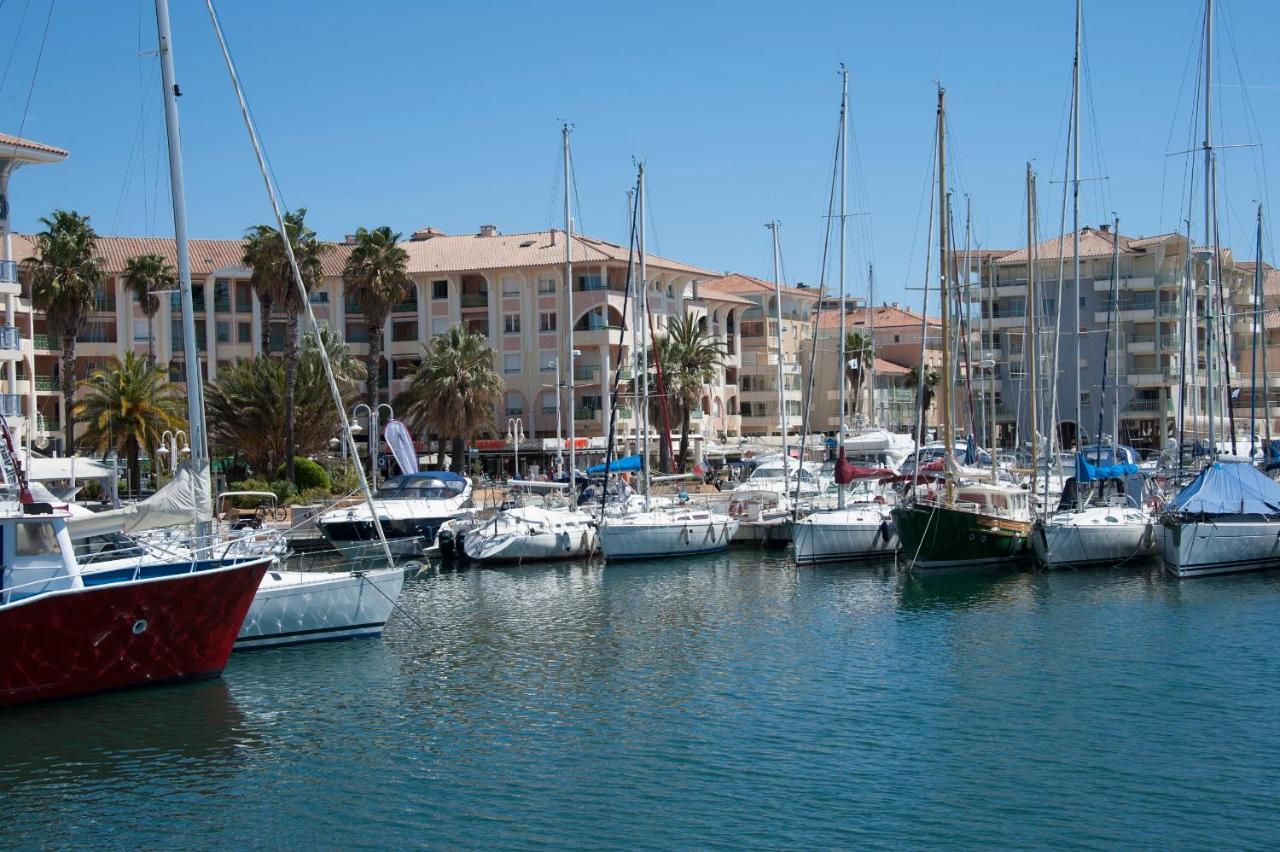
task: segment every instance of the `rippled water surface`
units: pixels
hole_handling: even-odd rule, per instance
[[[1175,583],[1144,567],[1087,573],[967,573],[920,577],[885,566],[794,569],[781,556],[744,551],[718,557],[620,567],[562,566],[446,573],[412,580],[385,638],[235,654],[223,680],[36,706],[0,714],[0,808],[5,846],[296,847],[370,845],[528,848],[956,846],[1269,846],[1280,839],[1280,574]]]

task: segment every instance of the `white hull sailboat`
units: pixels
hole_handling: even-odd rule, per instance
[[[1180,578],[1187,578],[1280,568],[1280,485],[1246,462],[1215,462],[1207,467],[1170,502],[1161,520],[1161,557],[1167,571]]]
[[[677,507],[673,508],[658,508],[608,521],[600,528],[600,545],[606,559],[613,561],[704,554],[725,550],[739,529],[739,520],[704,509]]]
[[[888,556],[893,556],[897,548],[897,535],[894,529],[889,504],[853,504],[845,508],[817,512],[795,522],[792,528],[795,562],[800,565]]]
[[[1033,532],[1031,543],[1037,562],[1049,568],[1076,568],[1096,566],[1112,566],[1150,556],[1156,548],[1154,518],[1143,508],[1118,506],[1090,506],[1077,511],[1058,512],[1037,524]]]
[[[594,552],[596,545],[596,532],[594,520],[585,512],[575,509],[523,506],[500,512],[491,519],[471,529],[463,539],[463,551],[470,560],[485,562],[514,562],[586,558]]]
[[[365,572],[306,572],[269,570],[264,577],[238,635],[234,648],[238,650],[328,640],[379,636],[395,607],[404,582],[404,569],[395,567]]]

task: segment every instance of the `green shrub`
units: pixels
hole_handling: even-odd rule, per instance
[[[300,491],[289,500],[289,505],[327,504],[330,500],[330,491],[326,488],[312,488]]]
[[[229,491],[253,491],[266,492],[274,490],[271,483],[259,478],[251,478],[231,483]],[[239,509],[255,509],[264,498],[258,497],[239,497],[228,500],[232,507]]]
[[[309,459],[301,457],[294,457],[294,483],[299,491],[322,488],[328,491],[331,487],[331,482],[328,474],[321,465]],[[285,475],[285,468],[282,464],[277,471],[277,480],[283,480]]]
[[[330,472],[330,492],[335,495],[345,496],[359,490],[359,478],[356,470],[350,464],[335,466]]]
[[[269,489],[276,494],[278,500],[280,505],[286,505],[297,492],[297,489],[294,484],[284,479],[278,479],[270,483]]]

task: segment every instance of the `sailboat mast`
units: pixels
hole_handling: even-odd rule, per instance
[[[1031,440],[1030,459],[1031,463],[1030,492],[1035,495],[1038,468],[1039,424],[1037,413],[1038,380],[1038,330],[1035,325],[1036,312],[1035,307],[1037,296],[1035,288],[1035,203],[1034,174],[1029,160],[1026,165],[1027,235],[1027,334],[1024,343],[1024,350],[1028,359],[1027,384],[1029,388],[1029,417],[1031,425]]]
[[[1270,462],[1271,433],[1270,392],[1268,365],[1268,347],[1265,342],[1262,348],[1261,366],[1264,402],[1264,438],[1263,459]],[[1256,259],[1257,267],[1256,275],[1261,282],[1263,274],[1263,207],[1259,204],[1258,214]],[[1263,321],[1262,286],[1258,284],[1258,297],[1255,301],[1256,322],[1261,328]],[[1260,335],[1265,331],[1256,331],[1255,339]]]
[[[868,264],[868,310],[867,315],[868,339],[867,344],[870,348],[869,369],[868,409],[869,413],[868,422],[872,428],[877,427],[876,416],[875,396],[876,380],[877,376],[875,362],[875,285],[874,264]]]
[[[569,414],[567,425],[569,452],[569,493],[571,497],[576,495],[576,444],[575,427],[576,413],[574,333],[573,284],[573,264],[572,257],[573,229],[571,199],[571,159],[569,138],[571,129],[568,123],[562,125],[562,139],[564,182],[564,209],[566,241],[564,276],[568,322],[567,344],[568,348],[567,389]]]
[[[1112,407],[1112,437],[1111,441],[1113,448],[1119,446],[1119,393],[1122,352],[1120,342],[1120,330],[1119,315],[1114,305],[1118,297],[1120,255],[1119,250],[1119,216],[1113,216],[1113,246],[1112,295],[1113,311],[1112,315],[1115,374],[1113,385],[1114,400]],[[1119,463],[1118,457],[1113,450],[1113,462]],[[1101,435],[1097,442],[1101,447]]]
[[[942,385],[941,404],[943,420],[945,454],[949,464],[954,456],[954,442],[951,399],[952,395],[951,366],[951,348],[948,276],[948,194],[946,184],[945,88],[938,86],[937,126],[939,229],[941,326],[942,348]],[[945,505],[949,507],[954,503],[954,482],[950,476],[945,476]],[[924,381],[922,364],[921,382]]]
[[[1073,300],[1072,315],[1075,324],[1072,330],[1075,378],[1074,387],[1074,418],[1076,426],[1076,446],[1079,450],[1083,445],[1083,425],[1081,408],[1080,299],[1080,245],[1079,200],[1080,179],[1079,171],[1080,121],[1080,78],[1082,27],[1082,0],[1075,0],[1075,35],[1073,69],[1072,104],[1072,203],[1073,229]],[[1063,310],[1060,304],[1058,310]]]
[[[775,295],[775,339],[778,352],[777,359],[777,370],[779,418],[780,437],[784,464],[784,481],[788,465],[789,453],[787,437],[784,384],[784,357],[782,327],[782,296],[780,278],[779,237],[780,222],[776,219],[765,225],[771,232],[773,271]]]
[[[1263,270],[1262,251],[1262,205],[1259,203],[1257,214],[1257,234],[1255,259],[1253,323],[1255,327],[1252,337],[1251,367],[1250,422],[1250,457],[1251,462],[1256,452],[1257,435],[1256,420],[1256,410],[1258,358],[1258,338],[1263,335],[1261,314]]]
[[[172,52],[172,35],[167,0],[156,0],[155,5],[164,100],[178,279],[182,313],[183,340],[188,404],[188,423],[192,466],[198,482],[203,479],[209,456],[206,429],[202,373],[196,339],[182,158],[174,64]],[[199,539],[209,534],[209,522],[198,522],[196,535]]]
[[[1216,457],[1217,451],[1215,416],[1214,369],[1214,340],[1212,314],[1214,275],[1216,252],[1213,237],[1213,191],[1214,175],[1212,133],[1212,122],[1213,0],[1206,0],[1204,40],[1205,54],[1205,72],[1204,89],[1205,93],[1203,154],[1204,160],[1204,247],[1213,250],[1206,261],[1206,290],[1205,307],[1207,406],[1210,458]]]
[[[649,399],[648,360],[648,289],[646,277],[645,234],[645,168],[642,161],[638,166],[637,194],[636,198],[638,226],[638,282],[639,292],[638,307],[641,317],[638,326],[641,343],[640,348],[640,367],[642,379],[642,424],[641,447],[642,473],[641,483],[647,506],[650,478],[649,443]]]
[[[847,361],[846,342],[846,226],[847,204],[847,169],[848,71],[842,66],[842,91],[839,138],[840,192],[838,269],[839,291],[839,366],[837,371],[839,392],[839,424],[837,434],[837,451],[842,451],[845,445],[846,387],[844,372]],[[838,509],[844,509],[846,504],[846,486],[838,482],[837,503]],[[923,388],[923,373],[920,380]]]

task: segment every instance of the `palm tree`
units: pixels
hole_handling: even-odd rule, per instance
[[[176,430],[185,427],[185,401],[178,388],[168,382],[166,369],[127,351],[124,361],[114,358],[107,365],[93,370],[88,378],[78,383],[86,395],[75,406],[75,419],[87,425],[82,442],[94,452],[105,455],[111,450],[127,458],[129,486],[136,494],[141,488],[140,454],[143,450],[153,459],[164,430]]]
[[[153,291],[173,289],[176,283],[176,275],[174,270],[163,257],[153,254],[146,254],[128,258],[126,262],[124,280],[126,285],[138,300],[140,309],[147,319],[148,325],[148,364],[155,364],[154,341],[154,318],[160,307],[159,297]]]
[[[451,439],[452,468],[456,473],[464,471],[464,445],[481,432],[494,426],[494,412],[502,397],[504,383],[493,364],[494,354],[485,336],[471,331],[460,323],[432,339],[429,346],[425,346],[421,363],[411,375],[406,389],[397,397],[395,404],[410,427],[416,431],[425,429],[429,422],[440,437],[441,448],[446,437]]]
[[[39,220],[46,228],[35,236],[33,255],[23,261],[30,273],[32,304],[45,312],[49,334],[60,340],[62,359],[61,389],[63,396],[63,418],[67,454],[73,452],[75,427],[72,411],[74,407],[76,343],[87,316],[94,310],[98,287],[106,278],[102,259],[97,256],[97,235],[88,218],[73,211],[55,210],[49,217]]]
[[[656,339],[655,351],[661,361],[667,398],[674,404],[682,422],[677,465],[682,473],[685,469],[693,409],[700,404],[707,385],[715,380],[716,370],[722,365],[725,352],[723,345],[708,334],[697,319],[687,313],[675,318],[669,323],[666,334]]]
[[[383,347],[383,329],[387,318],[395,305],[403,299],[414,285],[406,273],[408,253],[398,245],[401,236],[386,225],[370,231],[362,227],[356,231],[355,244],[348,258],[343,274],[344,289],[362,309],[368,332],[368,349],[366,388],[366,403],[371,409],[377,406]],[[370,468],[376,463],[376,454],[370,453]]]
[[[278,302],[284,310],[287,321],[284,344],[285,399],[286,419],[283,425],[286,448],[286,478],[293,481],[293,459],[297,450],[295,436],[295,398],[297,383],[299,315],[303,297],[296,286],[291,265],[280,232],[270,225],[259,225],[247,230],[242,261],[253,270],[250,281],[259,297],[261,324],[265,351],[269,348],[270,332],[270,316],[273,305]],[[333,246],[318,240],[315,232],[305,224],[306,208],[300,208],[285,215],[285,229],[306,291],[310,292],[320,281],[323,273],[323,257]]]
[[[284,403],[285,371],[282,362],[267,355],[260,355],[219,369],[217,378],[206,385],[206,404],[211,444],[222,453],[242,458],[260,475],[270,480],[283,462],[287,451],[285,433],[286,409]],[[323,329],[319,346],[311,333],[304,337],[298,363],[296,453],[306,455],[322,452],[338,429],[339,420],[329,389],[322,361],[321,348],[325,349],[346,404],[357,398],[359,382],[364,378],[364,363],[350,355],[347,345],[333,332]]]
[[[870,337],[856,331],[851,331],[846,334],[845,342],[846,362],[844,367],[846,376],[852,385],[852,396],[853,410],[856,414],[860,408],[860,395],[861,387],[873,361],[872,344]],[[851,368],[850,363],[857,363],[857,369]]]
[[[923,394],[923,409],[927,412],[931,406],[935,393],[935,388],[940,378],[937,370],[931,367],[926,367],[925,376],[925,386]],[[903,380],[906,387],[913,388],[919,388],[920,374],[919,366],[912,366]]]

